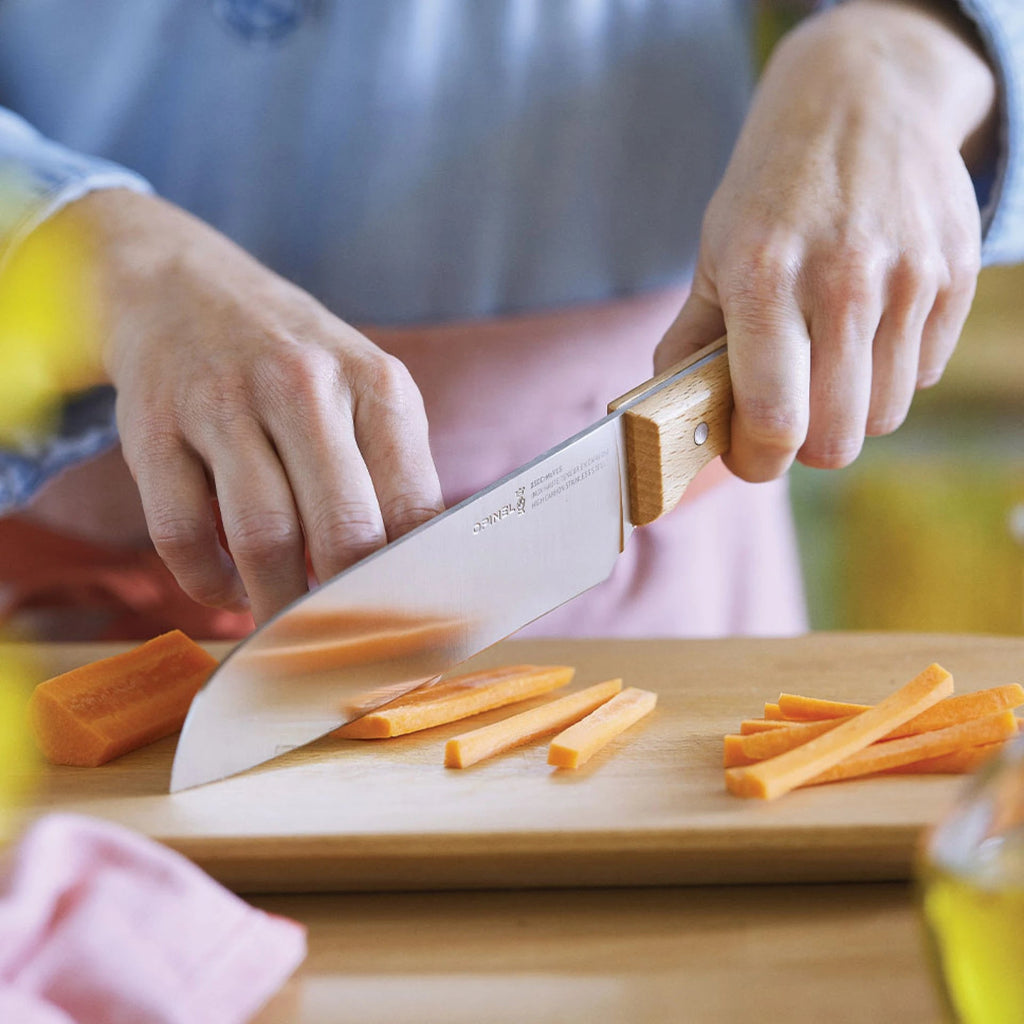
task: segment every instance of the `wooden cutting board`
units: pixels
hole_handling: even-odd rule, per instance
[[[819,881],[908,878],[921,831],[944,814],[965,781],[956,777],[888,777],[802,790],[771,803],[739,800],[723,791],[720,738],[784,690],[865,702],[876,701],[935,660],[953,672],[959,692],[1020,680],[1024,674],[1024,639],[927,635],[814,634],[799,639],[506,641],[475,659],[472,666],[527,662],[577,665],[576,686],[612,677],[659,692],[656,712],[575,773],[549,769],[543,742],[460,771],[442,767],[444,741],[468,726],[462,723],[384,742],[324,740],[239,776],[172,796],[167,793],[174,737],[95,769],[46,768],[28,817],[62,809],[120,822],[180,850],[221,881],[241,892]],[[76,645],[38,648],[40,677],[123,648]],[[502,716],[496,711],[473,721],[476,725]]]

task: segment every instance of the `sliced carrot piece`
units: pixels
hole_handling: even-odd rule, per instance
[[[1009,684],[974,692],[955,695],[944,699],[889,734],[885,739],[893,739],[946,727],[1018,707],[1024,703],[1024,688],[1018,684]]]
[[[756,758],[749,757],[745,752],[743,746],[744,735],[730,734],[725,734],[723,748],[723,767],[728,768],[756,763]]]
[[[1004,746],[1004,740],[955,750],[949,753],[932,757],[886,769],[878,774],[969,774],[975,771]]]
[[[781,720],[747,719],[740,722],[740,735],[747,735],[784,728],[790,723]]]
[[[39,684],[30,697],[28,708],[32,729],[43,755],[52,763],[93,768],[125,753],[169,735],[181,729],[191,701],[217,665],[217,660],[183,633],[175,629],[130,650],[74,669]]]
[[[1009,684],[947,697],[892,733],[893,738],[944,727],[972,718],[982,717],[1024,704],[1024,688],[1019,684]],[[872,705],[840,702],[784,693],[779,698],[779,709],[789,721],[815,721],[841,718],[868,709]]]
[[[773,799],[822,774],[857,751],[861,750],[953,691],[953,677],[939,665],[933,664],[882,702],[854,716],[821,735],[813,738],[793,749],[753,765],[725,769],[726,787],[737,796]]]
[[[444,766],[452,768],[465,768],[494,755],[522,745],[543,735],[566,728],[603,704],[622,689],[621,678],[599,683],[494,723],[449,739],[445,748]]]
[[[814,721],[846,717],[868,709],[873,705],[867,704],[842,702],[787,693],[781,693],[778,700],[778,705],[781,714],[785,719],[795,721]]]
[[[563,768],[578,768],[587,761],[599,750],[654,709],[658,696],[652,692],[630,686],[578,722],[556,736],[549,746],[548,764]]]
[[[781,754],[833,729],[844,719],[835,719],[795,723],[782,728],[749,735],[725,736],[725,767],[749,764]]]
[[[770,721],[776,720],[781,721],[785,719],[780,707],[777,703],[766,702],[764,706],[764,719]]]
[[[402,735],[444,724],[546,693],[570,682],[576,670],[568,666],[513,665],[445,678],[418,688],[335,730],[333,736],[352,739],[378,739]]]
[[[334,635],[320,636],[311,625],[310,635],[298,641],[265,646],[265,642],[242,652],[244,657],[252,662],[255,669],[280,675],[308,675],[365,663],[384,661],[426,653],[447,645],[458,627],[447,621],[405,622],[394,623],[366,617],[347,630],[341,629]]]
[[[949,754],[962,748],[1000,742],[1015,734],[1017,730],[1016,720],[1011,710],[941,729],[874,744],[867,748],[853,752],[842,761],[813,776],[806,784],[813,785],[847,779],[884,771],[923,760]]]

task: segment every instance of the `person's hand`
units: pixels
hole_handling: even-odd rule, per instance
[[[106,323],[99,357],[117,391],[117,416],[124,456],[137,485],[154,546],[187,594],[206,605],[232,607],[248,601],[259,623],[308,589],[307,546],[314,574],[322,581],[442,510],[441,491],[428,444],[427,423],[420,395],[405,367],[299,289],[271,272],[210,227],[160,199],[119,190],[92,194],[66,208],[90,229],[100,265]],[[219,542],[218,507],[228,550]]]
[[[725,175],[706,212],[692,293],[655,353],[659,371],[727,332],[735,404],[727,466],[751,482],[781,475],[795,458],[814,468],[838,468],[854,460],[866,436],[889,433],[905,420],[915,389],[936,383],[950,357],[970,306],[979,269],[980,217],[967,164],[986,158],[991,139],[995,85],[993,73],[961,27],[922,6],[879,0],[853,0],[805,22],[779,44],[768,65]]]

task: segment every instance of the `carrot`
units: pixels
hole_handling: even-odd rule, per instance
[[[784,727],[750,735],[725,736],[725,767],[749,764],[783,753],[796,747],[811,739],[835,728],[838,723],[847,719],[838,719],[795,723]]]
[[[94,662],[39,683],[30,697],[28,708],[32,729],[43,755],[52,763],[93,768],[125,753],[169,735],[181,728],[191,701],[217,665],[217,660],[183,633],[175,629],[126,652]]]
[[[367,616],[349,622],[347,628],[340,627],[335,634],[320,635],[328,627],[316,619],[311,622],[308,633],[303,634],[300,627],[289,625],[288,642],[267,646],[265,641],[243,653],[256,670],[289,675],[307,675],[370,662],[386,661],[426,653],[446,645],[450,640],[456,627],[449,621],[408,621],[394,622]]]
[[[766,702],[764,706],[764,719],[770,721],[776,720],[780,721],[785,719],[779,704]]]
[[[952,753],[967,747],[999,743],[1017,732],[1017,723],[1012,711],[1004,711],[978,719],[974,719],[945,728],[874,744],[867,748],[853,752],[840,762],[832,765],[811,777],[805,784],[814,785],[876,773]]]
[[[892,739],[947,727],[968,720],[994,714],[1001,711],[1015,708],[1024,703],[1024,688],[1018,684],[1009,684],[973,692],[947,697],[889,734],[885,739]]]
[[[658,697],[652,692],[630,686],[578,722],[556,736],[549,745],[548,764],[562,768],[578,768],[612,740],[653,710]]]
[[[728,768],[756,763],[757,759],[750,757],[745,753],[742,742],[745,737],[737,734],[728,734],[724,735],[723,767]]]
[[[884,736],[881,740],[886,741],[936,730],[1017,707],[1024,702],[1024,688],[1016,683],[980,691],[947,697]],[[774,756],[800,745],[807,740],[830,730],[851,717],[772,723],[774,727],[762,733],[725,737],[725,768],[749,764]]]
[[[1018,684],[1010,684],[948,697],[893,732],[892,738],[945,727],[967,719],[981,717],[1024,704],[1024,687]],[[779,709],[790,721],[813,721],[842,718],[868,709],[871,705],[840,702],[783,693],[779,699]]]
[[[546,693],[570,682],[576,670],[568,666],[513,665],[446,678],[430,683],[392,701],[334,731],[334,736],[352,739],[381,739],[423,730]]]
[[[857,751],[866,747],[950,693],[953,688],[953,677],[939,665],[933,664],[904,686],[878,704],[854,716],[821,735],[815,737],[795,748],[756,764],[725,769],[726,787],[737,796],[773,799],[822,774]]]
[[[446,745],[444,763],[448,768],[466,768],[486,758],[524,744],[545,734],[563,729],[597,708],[622,689],[621,678],[602,682],[491,724],[449,739]]]
[[[740,722],[740,735],[746,735],[779,729],[787,727],[790,723],[780,720],[748,719]]]
[[[783,717],[788,720],[801,721],[813,721],[846,717],[868,709],[873,705],[842,702],[786,693],[781,693],[778,700],[778,706]]]
[[[1003,741],[999,741],[955,750],[949,753],[932,757],[886,769],[878,774],[969,774],[976,770],[1003,747]]]

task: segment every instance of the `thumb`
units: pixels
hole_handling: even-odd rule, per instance
[[[654,358],[654,370],[657,374],[723,336],[725,332],[725,322],[720,305],[692,291],[676,317],[655,349]]]

